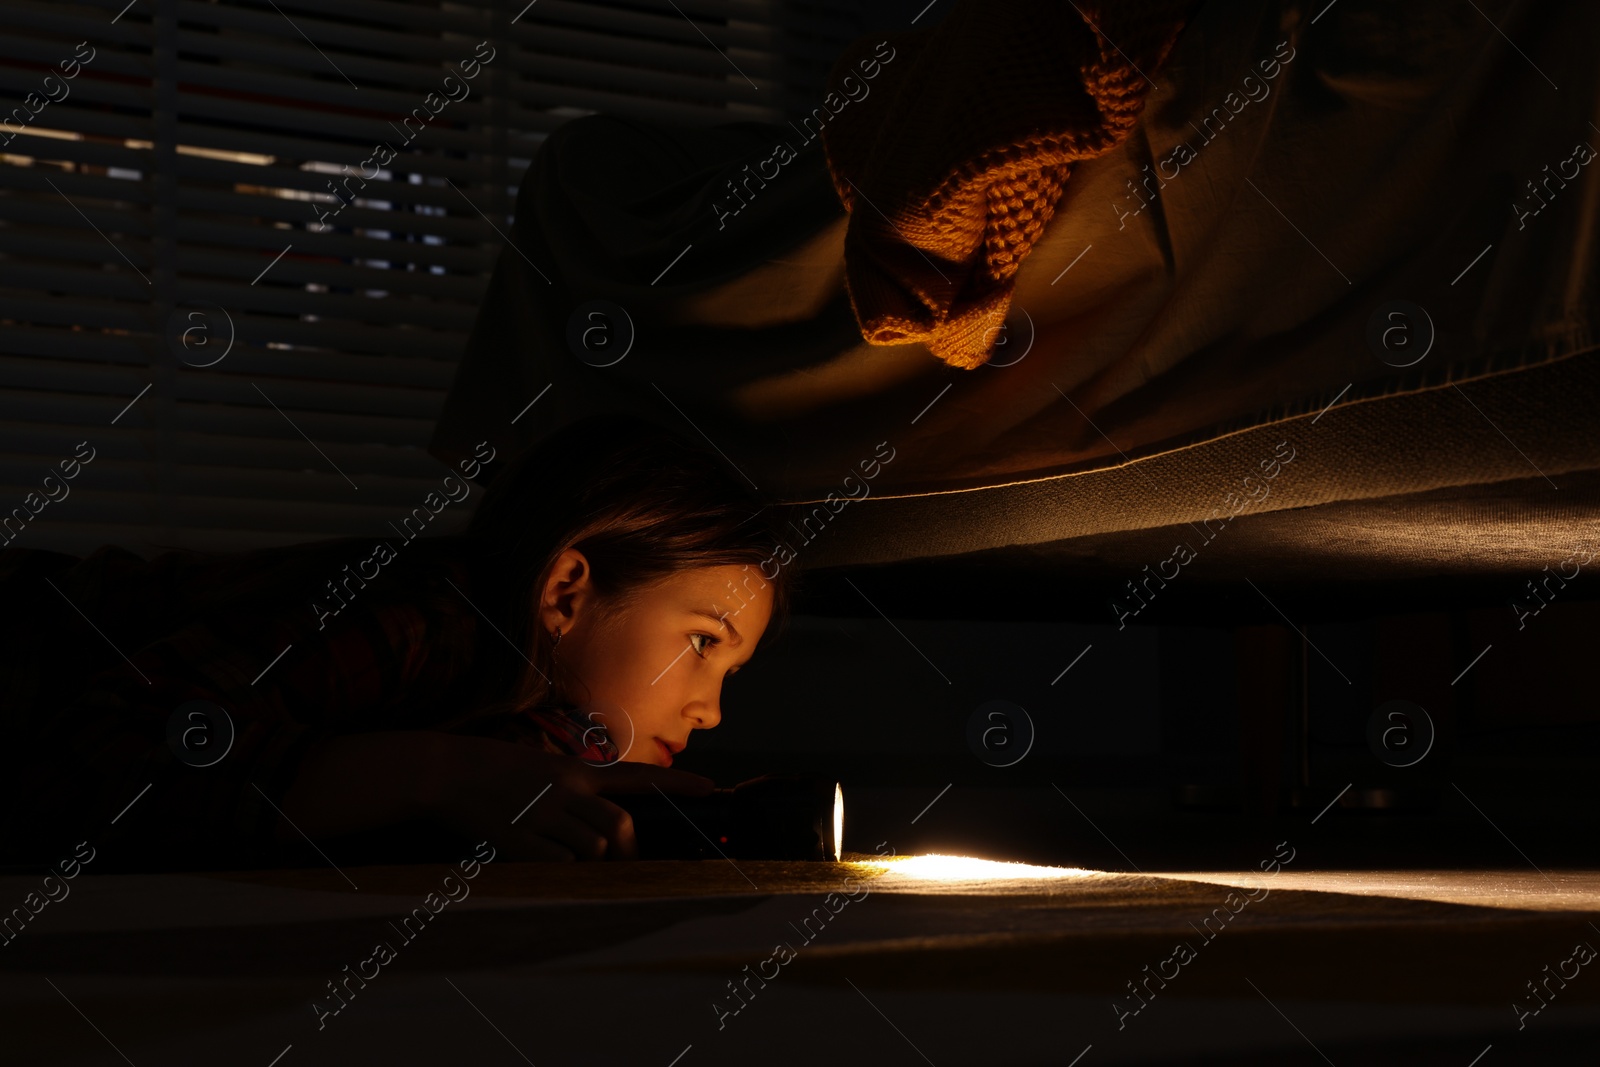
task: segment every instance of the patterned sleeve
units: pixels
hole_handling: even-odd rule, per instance
[[[489,736],[534,745],[551,754],[574,756],[593,766],[618,762],[619,750],[602,723],[587,716],[578,709],[546,706],[506,716],[497,721]]]

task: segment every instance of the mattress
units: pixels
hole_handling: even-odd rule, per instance
[[[1019,272],[1011,316],[986,367],[950,369],[921,346],[864,344],[843,289],[843,217],[814,143],[730,217],[716,208],[746,166],[795,129],[748,123],[708,129],[668,128],[597,116],[570,122],[545,143],[518,196],[517,215],[431,446],[450,463],[486,436],[515,448],[593,411],[631,411],[711,441],[767,499],[795,506],[795,545],[824,599],[847,568],[981,562],[1014,577],[1118,582],[1172,557],[1181,533],[1201,575],[1292,583],[1505,576],[1547,565],[1599,531],[1592,473],[1600,469],[1600,435],[1593,433],[1597,296],[1597,72],[1585,43],[1600,34],[1600,7],[1578,4],[1341,3],[1317,15],[1275,0],[1205,5],[1180,38],[1133,135],[1113,153],[1076,167],[1050,226]],[[912,606],[920,578],[889,593],[895,606]],[[610,345],[603,360],[585,348],[596,337]]]

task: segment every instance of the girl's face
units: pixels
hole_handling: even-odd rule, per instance
[[[559,694],[605,728],[624,761],[671,766],[674,755],[684,749],[693,730],[714,728],[721,719],[720,697],[723,681],[750,660],[770,620],[774,591],[754,567],[733,565],[698,568],[678,573],[643,589],[630,605],[599,615],[587,561],[579,551],[569,548],[558,560],[545,589],[539,616],[548,633],[561,626],[556,683],[572,689]]]

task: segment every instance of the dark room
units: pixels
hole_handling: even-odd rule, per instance
[[[0,1063],[23,1065],[894,1065],[938,1067],[1499,1067],[1600,1062],[1600,636],[1600,4],[1584,0],[0,0]]]

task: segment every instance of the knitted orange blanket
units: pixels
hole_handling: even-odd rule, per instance
[[[924,341],[945,363],[971,369],[985,363],[1008,310],[1015,273],[1050,219],[1074,161],[1102,155],[1121,141],[1136,123],[1155,73],[1197,0],[960,0],[937,28],[855,42],[839,60],[829,81],[836,86],[863,69],[869,49],[883,64],[866,100],[841,110],[822,131],[828,166],[849,218],[845,248],[847,287],[863,337],[873,345]]]

